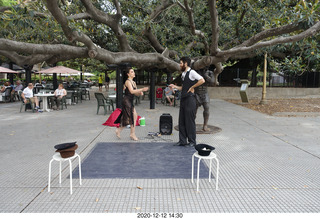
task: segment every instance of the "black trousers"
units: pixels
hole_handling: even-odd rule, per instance
[[[196,115],[196,100],[194,94],[193,96],[189,96],[181,99],[180,103],[179,120],[179,142],[184,143],[182,144],[187,144],[187,140],[191,143],[197,144],[196,143],[196,125],[195,121]]]

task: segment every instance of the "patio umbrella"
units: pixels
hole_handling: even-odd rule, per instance
[[[39,71],[39,73],[48,74],[54,73],[69,74],[78,74],[80,71],[66,67],[62,66],[58,66],[54,67],[47,69]]]
[[[94,74],[86,72],[85,72],[81,74],[83,74],[83,75],[88,77],[95,76]],[[77,74],[80,75],[80,74],[81,73]]]
[[[55,67],[54,67],[47,69],[39,71],[38,73],[49,74],[54,74],[53,79],[53,84],[55,90],[58,87],[57,82],[56,74],[58,73],[63,74],[78,74],[80,71],[63,66],[57,66]]]
[[[20,73],[15,71],[14,71],[10,69],[3,67],[0,66],[0,73]]]

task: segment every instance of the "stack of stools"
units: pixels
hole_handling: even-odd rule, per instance
[[[48,188],[48,192],[50,192],[51,174],[51,165],[53,161],[58,161],[60,165],[59,172],[59,184],[61,184],[61,170],[62,162],[67,161],[69,162],[70,174],[70,194],[72,194],[72,162],[71,162],[74,158],[78,157],[79,165],[79,175],[80,185],[82,185],[81,174],[81,160],[80,156],[74,151],[78,148],[78,146],[75,142],[71,142],[69,143],[65,143],[54,146],[55,149],[57,149],[55,154],[53,156],[49,164],[49,173]]]
[[[199,178],[200,166],[200,162],[203,158],[204,159],[210,160],[209,169],[209,182],[211,182],[211,172],[212,160],[215,159],[217,163],[216,180],[216,190],[218,190],[218,184],[219,166],[219,161],[216,154],[212,152],[215,148],[206,144],[199,144],[195,146],[195,148],[197,151],[192,156],[192,175],[191,179],[193,184],[194,172],[194,157],[196,157],[198,158],[197,177],[197,191],[199,191]]]

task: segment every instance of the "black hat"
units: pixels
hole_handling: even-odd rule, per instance
[[[68,148],[56,150],[56,152],[60,152],[61,157],[63,158],[67,158],[71,157],[75,155],[75,151],[78,147],[78,145],[76,144],[73,146]]]
[[[205,144],[197,144],[195,147],[195,148],[198,152],[199,155],[204,156],[209,156],[212,150],[213,151],[215,148],[209,145]]]
[[[70,143],[65,143],[59,144],[54,146],[54,148],[58,150],[67,149],[72,147],[76,145],[76,142],[68,142]]]

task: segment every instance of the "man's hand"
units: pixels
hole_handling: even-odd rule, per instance
[[[189,92],[194,93],[194,88],[192,87],[190,87],[188,91],[189,94]]]
[[[194,85],[189,88],[188,93],[190,92],[194,93],[194,88],[199,86],[203,84],[205,82],[204,78],[200,78],[202,79],[198,80],[198,82]]]

